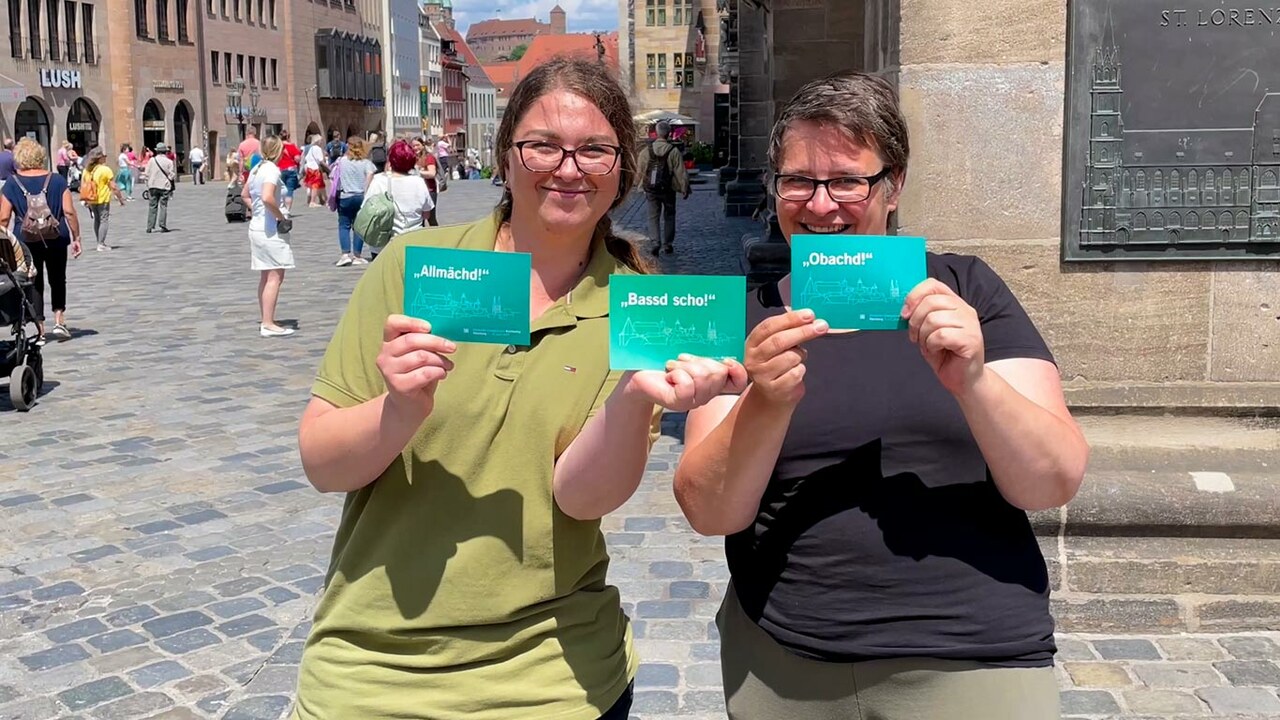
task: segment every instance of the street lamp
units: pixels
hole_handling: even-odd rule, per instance
[[[227,94],[229,107],[234,109],[237,121],[241,141],[245,138],[245,128],[247,119],[242,106],[244,92],[246,85],[242,79],[237,79],[230,84]],[[250,100],[251,104],[248,120],[257,116],[260,97],[260,90],[256,86],[250,89]]]

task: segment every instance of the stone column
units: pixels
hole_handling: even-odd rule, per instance
[[[725,199],[725,215],[730,216],[747,216],[756,210],[766,194],[762,176],[767,163],[768,136],[772,120],[771,76],[770,71],[768,33],[768,11],[750,2],[739,0],[737,12],[738,80],[738,121],[736,175],[726,186]]]

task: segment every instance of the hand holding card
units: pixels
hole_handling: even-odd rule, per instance
[[[453,342],[432,334],[430,322],[402,315],[390,315],[384,325],[384,341],[376,361],[388,390],[387,403],[400,412],[402,417],[420,421],[429,415],[434,406],[434,393],[439,381],[444,379],[455,365],[445,356],[457,350]]]
[[[839,330],[905,330],[908,324],[900,314],[906,294],[927,277],[925,244],[924,238],[895,236],[817,235],[797,235],[792,236],[792,302],[794,307],[812,309],[817,317],[828,322],[831,328]]]

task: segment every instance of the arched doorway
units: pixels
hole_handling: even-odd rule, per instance
[[[72,144],[79,155],[83,157],[87,154],[88,150],[98,145],[100,128],[100,115],[90,102],[84,98],[77,98],[70,107],[67,120],[67,138]],[[111,156],[110,149],[106,149]]]
[[[157,100],[151,99],[145,105],[143,111],[143,142],[145,147],[153,150],[158,143],[165,141],[166,130],[164,110]]]
[[[28,96],[17,108],[14,125],[14,135],[18,138],[28,137],[37,141],[43,146],[48,154],[50,149],[50,127],[48,113],[42,103],[36,97]]]
[[[186,172],[186,163],[191,144],[192,112],[189,103],[185,100],[181,100],[174,109],[173,128],[173,147],[177,161],[178,173]]]

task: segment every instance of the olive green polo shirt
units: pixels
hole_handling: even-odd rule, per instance
[[[531,324],[531,347],[460,343],[452,358],[457,366],[437,388],[434,410],[402,453],[374,483],[347,496],[332,553],[327,582],[302,659],[295,719],[314,720],[409,718],[488,720],[595,720],[621,696],[637,669],[629,628],[616,588],[606,585],[608,557],[598,521],[582,522],[564,515],[553,501],[552,482],[555,462],[613,390],[619,376],[608,369],[608,283],[610,274],[629,272],[600,245],[592,252],[586,274],[574,289]],[[371,264],[357,286],[321,364],[312,394],[342,408],[383,395],[386,386],[375,364],[387,315],[402,313],[406,245],[493,250],[498,224],[496,215],[470,225],[419,230],[400,236]]]

